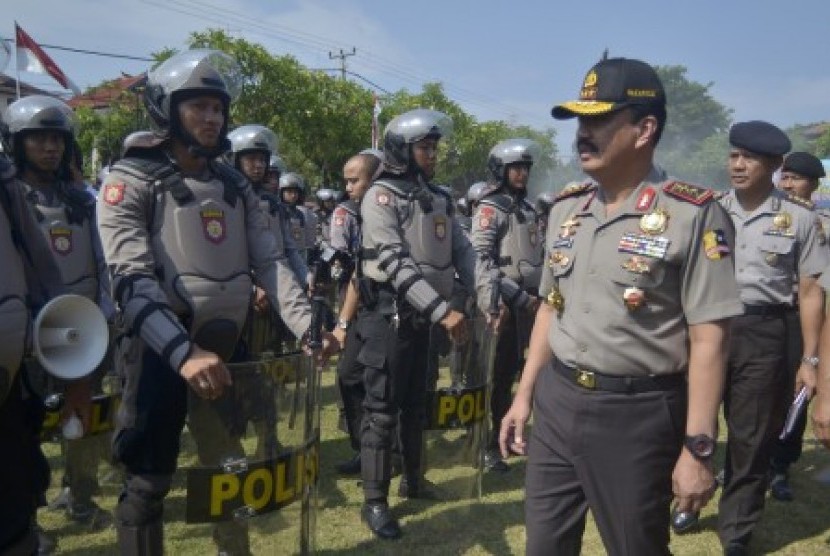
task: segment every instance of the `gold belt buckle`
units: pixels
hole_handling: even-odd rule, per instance
[[[590,371],[581,369],[577,369],[577,375],[576,379],[578,384],[582,387],[588,389],[596,389],[596,378],[594,373]]]

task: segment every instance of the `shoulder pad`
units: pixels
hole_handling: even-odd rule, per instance
[[[566,198],[577,196],[596,190],[596,185],[588,180],[584,182],[574,182],[567,185],[563,188],[555,198],[554,202],[560,201]]]
[[[82,191],[76,188],[71,185],[67,185],[66,190],[66,202],[80,208],[92,208],[95,204],[95,199],[85,191]]]
[[[269,212],[273,215],[279,212],[281,216],[285,217],[285,212],[283,206],[278,197],[270,192],[266,191],[261,191],[259,194],[259,198],[267,202],[269,206]]]
[[[678,181],[670,181],[663,186],[662,190],[669,195],[684,201],[700,206],[714,199],[714,190]]]
[[[335,210],[340,209],[344,210],[350,214],[355,217],[359,216],[359,208],[358,203],[350,199],[341,203],[337,206]]]
[[[485,195],[478,203],[482,205],[490,205],[499,209],[504,212],[509,212],[512,208],[514,204],[514,200],[512,196],[498,189]]]
[[[416,187],[415,185],[406,180],[390,179],[376,180],[374,184],[389,190],[391,192],[400,197],[407,197],[412,190]]]
[[[226,163],[215,160],[212,163],[212,167],[223,182],[236,187],[241,190],[245,189],[249,182],[246,176],[236,169]]]
[[[120,159],[112,167],[112,171],[119,171],[139,180],[147,182],[153,182],[157,180],[163,180],[176,172],[173,166],[160,151],[147,149],[140,151],[141,156],[132,156]]]
[[[789,194],[786,196],[786,200],[810,210],[814,210],[816,205],[812,201],[803,199],[793,195]]]

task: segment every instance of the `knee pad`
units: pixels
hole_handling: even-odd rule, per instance
[[[119,498],[115,513],[119,524],[134,527],[141,527],[160,521],[163,511],[163,501],[170,489],[172,481],[172,475],[132,475],[127,477],[126,485]]]

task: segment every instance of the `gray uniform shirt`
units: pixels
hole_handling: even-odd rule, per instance
[[[170,309],[170,304],[157,278],[157,256],[154,252],[152,238],[160,233],[162,209],[160,202],[174,202],[169,194],[160,192],[150,183],[123,171],[116,165],[106,178],[98,199],[98,225],[105,256],[112,280],[115,301],[122,307],[127,325],[133,329],[135,316],[141,311],[128,311],[124,308],[130,304],[152,303],[157,307],[156,316],[146,316],[140,323],[140,336],[155,352],[166,355],[171,368],[178,370],[190,351],[190,342],[179,340],[188,334]],[[266,291],[273,306],[279,308],[281,316],[294,334],[299,338],[308,330],[311,320],[310,304],[296,281],[285,257],[278,253],[274,236],[270,231],[268,219],[250,185],[246,184],[240,192],[245,212],[246,242],[250,264],[260,286]],[[184,178],[185,185],[199,183],[204,187],[216,187],[216,197],[222,199],[223,191],[221,183],[211,171],[209,176]],[[174,349],[170,348],[176,343],[181,343]]]
[[[360,246],[360,234],[359,205],[351,201],[347,201],[337,206],[333,212],[331,220],[329,236],[329,243],[332,248],[349,254],[354,258]],[[357,214],[348,209],[353,208]]]
[[[792,304],[794,287],[798,278],[819,275],[830,263],[830,256],[819,218],[811,208],[809,202],[796,199],[777,189],[773,189],[763,204],[751,213],[744,212],[732,189],[720,198],[720,202],[730,215],[736,231],[735,250],[736,275],[742,302],[749,305]]]
[[[550,212],[545,246],[546,259],[540,290],[543,295],[558,291],[563,299],[551,321],[548,337],[552,352],[565,364],[610,375],[627,376],[664,375],[687,372],[689,358],[688,326],[728,318],[742,313],[743,309],[738,299],[731,250],[734,234],[728,215],[713,199],[710,190],[675,182],[660,183],[660,173],[652,172],[613,215],[607,217],[601,188],[586,184],[569,193],[562,193]]]

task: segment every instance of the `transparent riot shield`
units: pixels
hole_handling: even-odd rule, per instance
[[[297,352],[280,355],[264,354],[243,362],[227,363],[234,384],[217,400],[207,401],[190,392],[188,403],[188,424],[183,436],[178,472],[165,514],[166,520],[185,521],[186,525],[166,527],[167,543],[173,554],[185,548],[189,552],[203,550],[207,553],[250,554],[306,554],[314,551],[319,463],[320,425],[319,382],[311,357]],[[174,503],[177,489],[184,489],[184,505]]]
[[[452,344],[441,327],[433,327],[430,345],[432,367],[428,375],[427,396],[427,424],[424,436],[423,466],[426,478],[438,488],[440,497],[447,499],[459,499],[480,498],[483,458],[488,433],[490,406],[489,401],[493,361],[497,338],[487,326],[483,316],[467,319],[468,339],[464,344]]]

